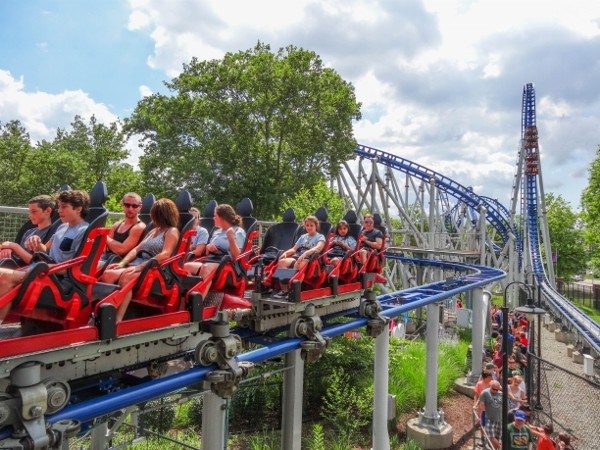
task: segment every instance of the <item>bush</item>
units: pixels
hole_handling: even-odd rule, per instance
[[[351,444],[360,437],[360,431],[364,428],[371,422],[372,412],[373,389],[372,385],[362,389],[352,385],[349,374],[341,370],[335,370],[328,378],[328,387],[325,395],[323,399],[323,408],[321,414],[322,418],[333,427],[337,434],[337,438],[346,440]]]

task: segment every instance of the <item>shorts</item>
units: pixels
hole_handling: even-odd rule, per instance
[[[487,435],[490,439],[494,438],[499,439],[501,438],[501,422],[494,422],[490,420],[487,420],[487,421],[484,428]]]

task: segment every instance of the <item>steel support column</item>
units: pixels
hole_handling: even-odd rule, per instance
[[[373,450],[389,450],[390,448],[388,429],[388,391],[389,347],[389,324],[387,324],[381,333],[377,336],[375,344],[374,375],[374,397],[372,442],[373,440]]]
[[[226,400],[215,394],[211,390],[203,394],[202,429],[202,449],[207,450],[222,450],[226,448],[225,435]]]
[[[296,350],[285,355],[285,366],[287,370],[284,372],[283,387],[282,422],[282,427],[281,448],[293,450],[301,450],[302,414],[304,362],[301,356],[301,350]]]
[[[444,422],[443,415],[438,412],[437,403],[437,394],[438,386],[437,382],[438,362],[438,343],[439,337],[438,333],[439,325],[439,313],[440,307],[438,303],[432,303],[427,306],[426,352],[427,356],[426,363],[426,402],[424,411],[421,416],[421,420],[423,424],[431,428],[438,428]]]
[[[482,364],[484,348],[484,338],[485,320],[486,308],[483,299],[483,288],[477,288],[472,291],[472,297],[473,301],[472,312],[472,364],[471,371],[468,378],[468,382],[473,384],[476,383],[482,371]]]
[[[108,422],[105,421],[93,427],[91,434],[91,450],[104,450],[108,448],[108,437],[109,433],[108,426]]]

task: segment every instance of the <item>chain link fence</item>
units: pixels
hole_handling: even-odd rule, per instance
[[[576,374],[531,354],[531,377],[532,387],[530,401],[532,408],[532,423],[539,425],[551,423],[556,433],[566,433],[572,436],[572,443],[575,449],[588,450],[600,449],[600,420],[598,414],[600,410],[600,385],[595,381]]]
[[[28,209],[26,208],[12,207],[0,206],[0,242],[13,241],[24,222],[28,221]]]

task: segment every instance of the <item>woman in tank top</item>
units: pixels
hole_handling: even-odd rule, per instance
[[[160,263],[171,256],[175,250],[179,239],[179,232],[177,228],[179,214],[175,203],[168,199],[160,199],[153,204],[150,215],[155,228],[135,247],[118,263],[109,265],[102,277],[101,281],[108,283],[118,284],[122,287],[133,279],[137,277],[150,259],[154,259]],[[119,307],[117,313],[117,322],[122,321],[133,293],[128,292],[123,302]]]
[[[229,254],[234,261],[242,252],[246,237],[246,232],[238,225],[242,222],[240,216],[236,214],[234,208],[227,204],[221,204],[216,207],[214,215],[215,224],[217,228],[214,232],[210,240],[205,249],[206,256],[203,262],[197,261],[185,263],[184,267],[190,274],[199,276],[205,279],[218,268],[221,256]],[[205,298],[210,288],[209,283],[207,289],[201,293]]]

